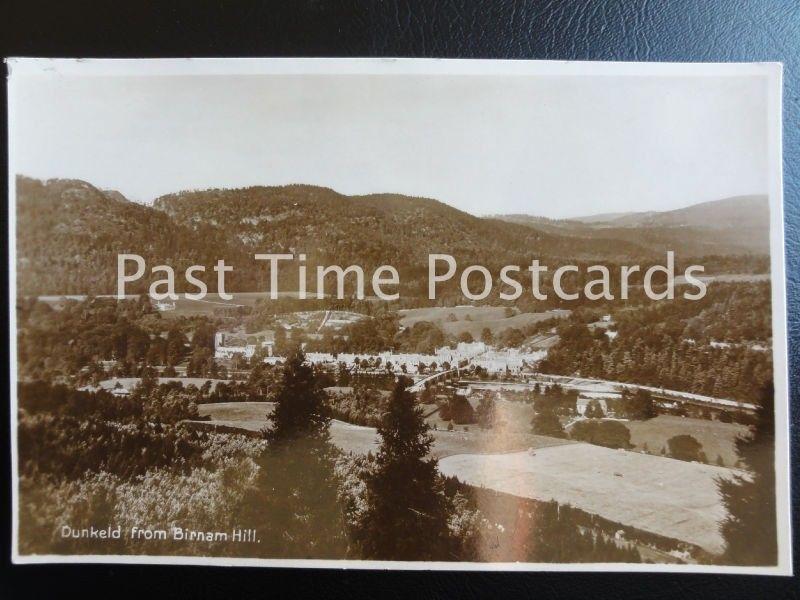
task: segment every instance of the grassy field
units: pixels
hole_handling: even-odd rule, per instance
[[[499,429],[481,430],[475,426],[471,426],[468,432],[458,427],[452,431],[440,430],[432,432],[434,439],[431,455],[440,459],[462,454],[479,455],[501,453],[514,453],[525,452],[553,446],[574,444],[570,440],[541,436],[530,433],[519,433],[509,432]]]
[[[175,310],[161,312],[163,318],[176,318],[184,316],[213,316],[215,309],[226,308],[234,308],[238,306],[253,307],[259,299],[268,300],[270,296],[268,292],[241,292],[232,294],[233,300],[222,300],[217,293],[208,293],[203,300],[193,300],[187,299],[182,295],[175,302],[176,306]],[[297,298],[297,292],[279,292],[279,298]]]
[[[501,395],[495,397],[496,415],[496,423],[503,423],[503,430],[509,433],[528,433],[531,429],[531,423],[534,413],[533,404],[506,400]],[[446,429],[448,422],[441,419],[440,414],[436,412],[426,417],[426,421],[439,429]],[[474,409],[478,407],[478,399],[473,395],[470,399]],[[425,414],[430,413],[436,405],[426,405]],[[477,428],[477,425],[471,425],[470,429]],[[457,426],[459,430],[464,426]]]
[[[214,424],[255,432],[262,430],[267,424],[267,418],[274,409],[274,403],[266,402],[233,402],[229,403],[198,404],[198,411],[201,417],[209,417]],[[331,438],[334,444],[345,452],[349,452],[365,454],[370,451],[376,451],[378,447],[378,434],[374,428],[358,426],[336,420],[332,420],[330,430]]]
[[[653,533],[695,544],[713,553],[719,552],[723,544],[716,525],[725,514],[717,493],[715,477],[729,477],[735,472],[731,469],[680,461],[638,452],[617,450],[529,433],[530,405],[499,399],[498,411],[508,422],[507,426],[483,430],[472,424],[466,432],[461,425],[450,431],[440,429],[432,432],[434,440],[431,455],[439,459],[442,473],[455,476],[465,483],[525,498],[556,501],[570,504],[591,513]],[[255,432],[263,429],[274,404],[262,402],[199,404],[199,413],[218,425]],[[380,438],[374,428],[357,426],[334,420],[330,429],[333,443],[346,452],[365,453],[378,450]],[[650,423],[650,428],[639,428],[638,434],[644,434],[659,427],[682,426],[672,432],[699,432],[690,428],[695,420],[659,417],[647,422],[635,422],[634,427]]]
[[[602,517],[657,534],[695,544],[712,553],[721,553],[723,543],[717,524],[726,515],[717,491],[715,479],[730,477],[735,472],[729,469],[579,443],[570,443],[539,448],[534,451],[500,454],[462,454],[441,458],[439,466],[443,474],[455,476],[466,483],[522,497],[566,503]]]
[[[506,307],[476,306],[459,306],[457,307],[433,307],[403,310],[399,311],[401,317],[400,324],[407,327],[421,321],[429,321],[434,323],[449,335],[458,335],[463,332],[469,332],[475,339],[479,339],[484,328],[489,328],[495,335],[509,328],[520,328],[547,319],[565,316],[568,312],[564,311],[558,313],[552,312],[524,313],[506,316]]]
[[[453,431],[440,430],[432,431],[434,442],[431,454],[437,458],[464,453],[513,452],[571,442],[564,440],[535,435],[528,432],[512,431],[498,428],[484,431],[472,424],[466,432],[459,426]],[[214,424],[254,432],[260,431],[267,423],[266,419],[274,408],[274,404],[266,402],[234,402],[230,403],[198,404],[198,411],[201,417],[209,417]],[[379,437],[375,428],[354,425],[333,419],[330,427],[331,437],[335,445],[346,452],[365,453],[378,450]]]
[[[201,417],[210,417],[212,421],[220,421],[228,423],[241,423],[243,428],[258,430],[264,426],[266,418],[274,409],[274,403],[268,402],[225,402],[227,403],[198,404],[198,412]]]
[[[737,424],[667,415],[659,415],[658,417],[645,421],[631,421],[624,423],[631,430],[631,441],[637,450],[643,450],[646,443],[648,452],[652,454],[660,454],[661,447],[667,449],[667,440],[675,435],[687,434],[696,438],[703,445],[703,450],[711,463],[716,464],[718,456],[722,458],[725,467],[734,467],[738,459],[735,450],[734,442],[736,437],[747,433],[747,427]]]

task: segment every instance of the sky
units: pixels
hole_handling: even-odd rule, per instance
[[[151,203],[157,196],[181,190],[300,183],[326,186],[345,194],[396,193],[433,198],[476,215],[521,213],[558,218],[613,212],[667,210],[714,199],[767,192],[767,97],[764,82],[754,77],[599,76],[371,75],[233,75],[89,76],[57,74],[17,77],[9,94],[14,106],[11,127],[12,171],[41,179],[56,177],[82,179],[100,188],[117,190],[133,201]]]

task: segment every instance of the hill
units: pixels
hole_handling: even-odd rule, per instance
[[[601,239],[577,239],[495,219],[479,218],[432,199],[386,194],[347,196],[327,188],[302,185],[188,192],[164,196],[155,201],[154,208],[167,214],[177,223],[191,228],[212,222],[229,240],[236,240],[251,253],[268,251],[307,255],[310,291],[316,289],[312,274],[316,265],[361,265],[367,273],[381,265],[390,264],[399,270],[402,296],[427,296],[428,253],[452,254],[461,266],[480,263],[496,273],[506,264],[528,265],[534,256],[551,263],[598,260],[611,261],[631,260],[649,252],[636,243]],[[281,268],[281,289],[297,289],[297,268]],[[458,286],[455,277],[449,286],[442,286],[442,295]],[[264,272],[263,264],[253,267]]]
[[[117,253],[136,253],[145,257],[149,264],[168,263],[180,270],[191,264],[213,264],[217,256],[242,260],[242,250],[229,244],[212,228],[200,228],[200,232],[178,225],[166,214],[127,200],[118,192],[103,191],[84,181],[60,179],[41,181],[25,177],[17,177],[17,251],[18,293],[22,295],[57,294],[107,294],[116,292]],[[146,290],[144,282],[130,291],[139,292]]]
[[[18,290],[23,295],[64,294],[107,294],[116,292],[116,254],[135,253],[144,256],[150,266],[169,263],[179,275],[191,264],[206,265],[209,291],[216,291],[216,277],[210,268],[221,258],[236,269],[226,277],[227,291],[267,290],[266,265],[251,258],[256,252],[306,254],[311,291],[317,289],[313,283],[314,265],[361,265],[367,274],[378,265],[391,264],[399,269],[404,295],[427,294],[427,254],[446,253],[455,256],[461,266],[480,263],[496,273],[505,264],[527,265],[533,257],[552,265],[585,261],[632,262],[663,257],[663,249],[692,250],[694,255],[742,251],[743,227],[733,227],[735,210],[729,208],[730,218],[715,221],[729,224],[710,237],[704,228],[677,226],[677,217],[668,218],[669,225],[642,226],[596,225],[521,216],[515,219],[479,218],[432,199],[389,194],[346,196],[328,188],[304,185],[190,191],[162,196],[150,206],[130,202],[118,192],[101,190],[82,180],[39,180],[17,177],[17,244]],[[281,290],[297,290],[297,265],[281,270]],[[145,292],[153,277],[145,277],[128,291]],[[749,227],[761,228],[755,205]],[[696,221],[711,207],[689,213]],[[179,277],[178,291],[186,291]]]
[[[752,195],[750,196],[738,196],[705,202],[678,209],[661,212],[637,212],[618,215],[609,215],[602,221],[597,217],[585,217],[581,220],[585,223],[592,222],[600,226],[619,227],[692,227],[718,229],[739,228],[744,223],[753,228],[769,229],[769,208],[767,195]]]
[[[750,196],[740,196],[702,203],[679,209],[661,212],[610,213],[560,220],[544,219],[538,216],[520,215],[506,215],[498,217],[509,222],[525,225],[554,234],[560,233],[587,239],[623,240],[641,245],[652,251],[663,252],[670,249],[683,256],[700,256],[714,254],[744,254],[748,253],[765,254],[769,253],[769,207],[767,197],[762,195]]]
[[[635,243],[612,244],[601,240],[579,240],[494,219],[479,218],[432,199],[386,194],[347,196],[327,188],[301,185],[187,192],[160,197],[155,202],[153,207],[166,213],[176,222],[191,227],[211,222],[250,249],[308,253],[309,258],[343,265],[357,262],[365,266],[383,264],[427,266],[427,253],[449,253],[459,258],[489,265],[507,263],[509,258],[535,255],[575,259],[622,258],[639,255],[643,249]]]

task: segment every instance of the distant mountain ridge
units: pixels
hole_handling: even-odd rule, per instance
[[[499,258],[536,252],[547,256],[585,258],[600,256],[621,258],[641,253],[643,249],[633,242],[614,246],[594,240],[579,240],[498,220],[479,218],[432,199],[389,194],[347,196],[326,188],[303,185],[282,186],[185,192],[163,196],[155,200],[153,207],[167,214],[177,223],[192,227],[200,223],[212,223],[249,248],[295,250],[299,248],[322,259],[340,264],[362,261],[379,264],[401,262],[413,257],[418,264],[426,265],[428,252],[448,253],[491,263]]]
[[[399,268],[401,280],[419,283],[427,276],[427,254],[445,253],[454,255],[461,266],[480,263],[495,271],[505,264],[528,264],[533,257],[553,263],[583,261],[627,262],[663,257],[662,246],[676,241],[676,227],[654,228],[643,237],[635,227],[594,227],[582,223],[523,217],[520,223],[508,218],[479,218],[432,199],[389,194],[346,196],[328,188],[307,185],[267,186],[182,192],[161,196],[150,206],[130,202],[119,192],[101,190],[81,180],[39,180],[17,177],[17,245],[18,289],[22,295],[115,292],[116,254],[137,253],[145,257],[149,265],[168,263],[178,272],[195,263],[211,267],[221,258],[238,267],[229,279],[228,291],[266,290],[266,267],[251,258],[255,252],[306,254],[310,273],[315,264],[361,265],[365,271],[386,263]],[[735,244],[719,244],[720,235],[708,241],[698,240],[694,228],[683,228],[680,251],[689,250],[736,253],[743,250]],[[283,289],[296,289],[296,270],[285,269]],[[150,277],[142,280],[136,292],[145,291]],[[659,231],[670,233],[661,240]]]
[[[537,216],[521,215],[503,215],[494,217],[554,233],[567,230],[576,236],[593,239],[615,239],[633,241],[654,250],[672,249],[688,255],[753,253],[764,254],[769,253],[769,205],[767,195],[750,195],[733,197],[701,203],[682,208],[660,212],[655,211],[599,214],[560,220],[546,219]]]
[[[736,226],[744,222],[754,227],[769,228],[769,212],[768,197],[764,195],[745,195],[704,202],[677,209],[660,212],[652,211],[621,213],[589,216],[570,219],[579,222],[601,226],[624,227],[652,227],[656,226],[707,227],[716,229]]]

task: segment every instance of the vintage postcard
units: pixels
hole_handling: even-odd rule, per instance
[[[9,59],[11,403],[13,477],[13,558],[18,563],[90,562],[417,569],[653,571],[782,574],[791,573],[787,359],[781,163],[781,66],[777,64],[660,64],[384,59],[251,59],[89,60]]]

